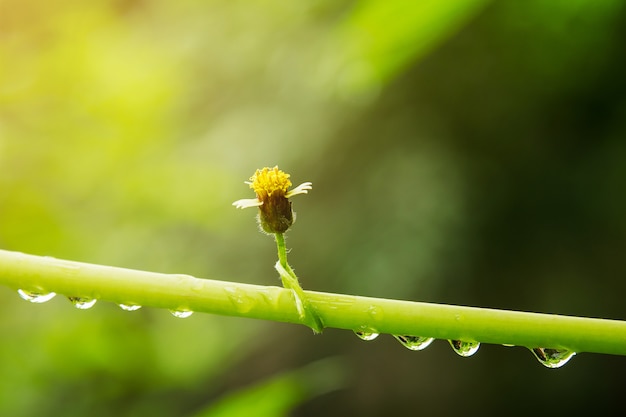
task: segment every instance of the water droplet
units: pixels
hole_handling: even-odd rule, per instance
[[[129,311],[135,311],[141,308],[141,306],[140,305],[130,304],[119,304],[119,306],[122,310]]]
[[[540,348],[532,348],[531,351],[541,364],[549,368],[558,368],[566,364],[566,363],[577,353],[566,349]]]
[[[89,309],[90,308],[94,306],[97,300],[98,299],[93,299],[85,297],[68,297],[68,298],[76,308],[83,310]]]
[[[355,334],[361,339],[366,341],[370,341],[376,339],[379,335],[379,333],[370,332],[358,331],[354,331]]]
[[[394,335],[395,338],[403,345],[407,348],[411,350],[416,351],[422,350],[429,346],[435,339],[430,337],[425,337],[406,335]]]
[[[43,303],[48,301],[55,297],[57,293],[51,292],[47,293],[43,292],[37,292],[29,291],[21,289],[18,289],[18,293],[21,298],[27,301],[34,303]]]
[[[458,340],[448,340],[453,349],[456,353],[463,357],[469,357],[475,354],[479,350],[480,344],[479,342],[469,342]]]
[[[193,311],[187,310],[170,310],[170,312],[174,317],[181,318],[185,318],[190,317],[193,313]]]

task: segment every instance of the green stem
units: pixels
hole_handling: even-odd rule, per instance
[[[279,261],[280,262],[282,266],[286,268],[288,264],[287,261],[287,254],[285,241],[284,236],[282,233],[275,233],[275,238],[277,245]]]
[[[312,328],[315,333],[321,333],[324,327],[322,322],[315,310],[310,304],[308,298],[299,283],[297,276],[287,261],[287,254],[284,236],[282,233],[275,233],[275,238],[277,245],[279,260],[276,267],[284,287],[288,289],[292,290],[297,309],[304,323],[308,326]]]
[[[626,355],[626,321],[575,317],[385,299],[338,294],[304,291],[306,297],[326,327],[402,335],[426,336],[441,339],[460,340],[534,347],[564,348],[574,351]],[[116,303],[133,304],[176,310],[185,309],[192,311],[293,323],[306,324],[294,306],[292,291],[283,288],[201,279],[186,275],[157,273],[61,260],[0,250],[0,283],[12,288],[41,292],[52,291],[70,297],[87,297]]]

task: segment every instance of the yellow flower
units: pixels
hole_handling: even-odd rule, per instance
[[[259,222],[263,230],[268,233],[285,233],[293,223],[294,219],[291,203],[288,199],[294,195],[303,194],[307,194],[312,188],[312,182],[304,182],[290,191],[289,190],[292,184],[289,179],[290,175],[280,170],[276,166],[273,168],[266,167],[260,170],[256,170],[255,174],[246,182],[255,192],[258,198],[252,199],[242,199],[236,201],[232,204],[238,208],[259,207]]]

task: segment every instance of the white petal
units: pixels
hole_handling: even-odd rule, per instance
[[[289,198],[295,195],[302,194],[307,194],[310,189],[311,191],[312,187],[312,183],[310,182],[306,182],[299,185],[284,195],[288,198]]]
[[[241,199],[232,203],[236,208],[240,208],[240,209],[252,207],[257,207],[262,205],[263,203],[257,199]]]

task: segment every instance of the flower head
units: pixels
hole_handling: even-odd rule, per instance
[[[307,194],[312,188],[312,183],[306,182],[289,191],[292,184],[289,179],[290,175],[280,170],[276,166],[273,168],[266,167],[256,171],[247,184],[255,191],[257,198],[253,199],[246,199],[238,200],[233,203],[237,208],[259,207],[259,222],[263,230],[268,233],[285,233],[293,223],[294,219],[291,203],[288,199],[294,195],[303,194]]]

